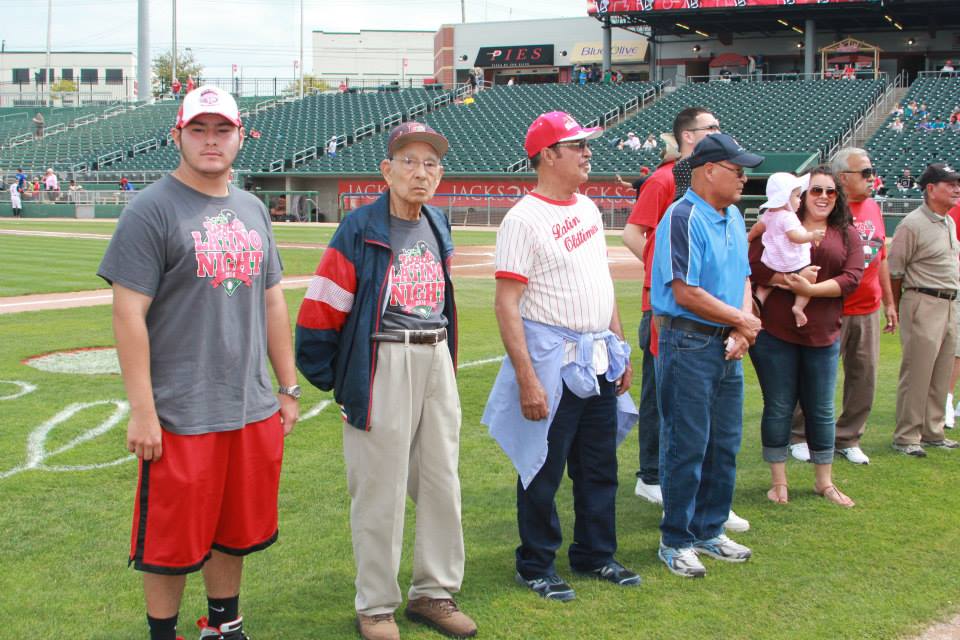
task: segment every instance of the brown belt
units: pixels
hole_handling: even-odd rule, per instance
[[[371,340],[377,342],[386,342],[435,345],[446,340],[447,336],[447,332],[446,327],[434,330],[395,330],[371,333]]]
[[[914,288],[914,290],[920,293],[942,299],[951,300],[955,300],[957,296],[957,290],[944,290],[925,288]]]
[[[726,339],[732,331],[732,327],[728,326],[717,326],[698,322],[691,319],[680,317],[661,315],[663,316],[656,316],[657,325],[659,330],[668,329],[680,331],[688,331],[711,336],[720,337]]]

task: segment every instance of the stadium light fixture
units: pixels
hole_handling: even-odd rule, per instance
[[[907,40],[907,42],[908,46],[912,46],[916,44],[916,40],[912,37]]]
[[[791,29],[798,33],[802,35],[804,32],[801,28],[794,26],[792,26]]]
[[[676,26],[689,31],[691,29],[688,25],[681,23],[675,23]]]
[[[884,17],[884,19],[890,23],[894,22],[893,21],[893,18],[892,20],[891,16],[885,14]]]
[[[801,49],[804,48],[804,45],[802,41],[797,41],[795,46],[796,46],[797,49]]]
[[[895,21],[894,20],[893,25],[897,30],[901,30],[902,31],[903,29],[902,25]]]
[[[699,45],[695,45],[692,47],[692,51],[696,53],[700,52],[701,50],[701,46]]]
[[[777,22],[783,26],[788,27],[789,25],[790,24],[786,21],[782,19],[777,19]]]
[[[709,34],[699,30],[697,30],[693,31],[697,34],[702,36],[703,37],[708,38],[710,37]]]

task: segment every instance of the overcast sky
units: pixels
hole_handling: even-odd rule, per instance
[[[297,30],[301,0],[177,0],[177,48],[190,47],[201,64],[207,77],[229,77],[231,64],[242,65],[245,77],[293,76],[293,62],[298,56],[299,42]],[[436,30],[441,24],[461,22],[461,0],[304,0],[304,63],[307,71],[312,70],[310,31],[357,31],[361,29]],[[137,51],[137,0],[53,0],[52,50]],[[467,22],[585,16],[587,0],[534,0],[508,1],[466,0]],[[28,50],[45,50],[48,0],[4,0],[0,33],[7,51]],[[151,56],[171,48],[173,0],[150,0]]]

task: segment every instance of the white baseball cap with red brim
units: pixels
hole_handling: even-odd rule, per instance
[[[204,85],[197,88],[187,94],[184,98],[179,110],[175,128],[182,128],[198,116],[208,114],[218,115],[238,127],[242,126],[238,106],[232,95],[217,86]]]

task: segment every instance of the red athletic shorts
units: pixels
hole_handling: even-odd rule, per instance
[[[214,550],[240,556],[265,548],[274,542],[278,535],[278,490],[283,451],[283,430],[279,412],[262,421],[251,423],[238,430],[197,435],[179,435],[163,431],[162,436],[162,457],[156,461],[141,461],[133,521],[130,558],[136,569],[157,574],[184,574],[199,570]]]

